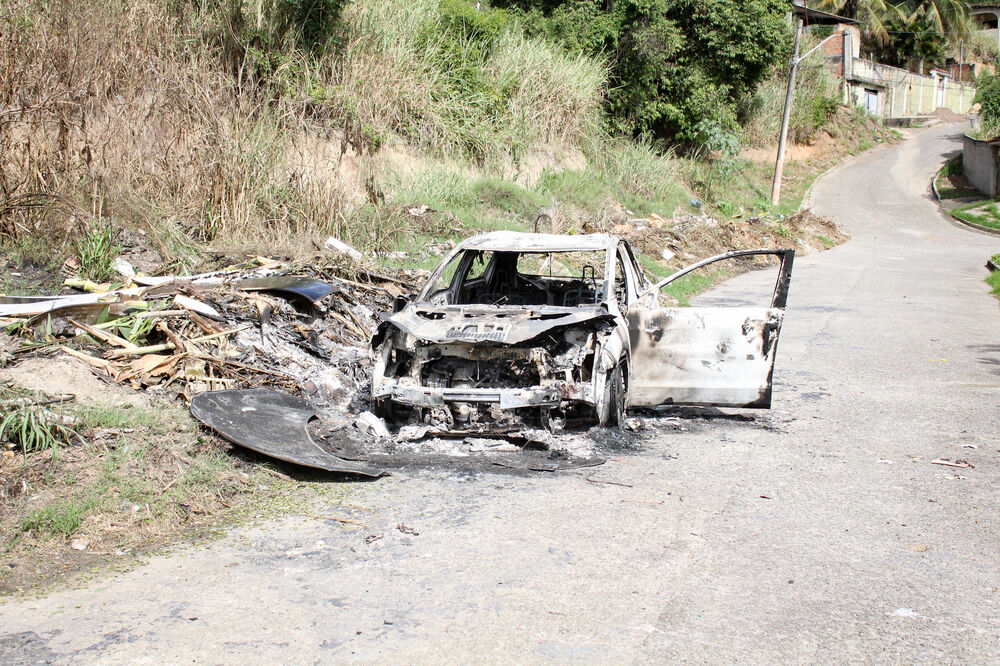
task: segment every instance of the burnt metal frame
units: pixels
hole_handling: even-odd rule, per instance
[[[737,250],[713,256],[690,265],[676,272],[638,293],[640,298],[658,291],[663,287],[679,278],[707,265],[720,261],[748,256],[771,255],[779,257],[780,261],[778,276],[772,296],[771,307],[775,308],[784,309],[786,306],[793,262],[795,253],[795,249],[782,249],[760,248],[759,249]]]

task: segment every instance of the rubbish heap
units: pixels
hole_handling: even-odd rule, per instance
[[[67,293],[49,296],[0,296],[0,328],[21,341],[10,355],[66,353],[89,364],[99,376],[118,383],[190,401],[198,393],[223,389],[268,387],[287,393],[307,395],[314,404],[347,406],[358,398],[366,380],[367,345],[379,311],[389,311],[393,298],[413,291],[414,275],[403,272],[396,276],[384,275],[339,260],[297,265],[259,256],[243,264],[214,272],[187,276],[142,276],[123,260],[116,263],[121,281],[101,284],[77,278],[66,279]]]

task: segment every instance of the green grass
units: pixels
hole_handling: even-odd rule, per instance
[[[1000,299],[1000,271],[995,271],[990,273],[986,280],[986,281],[991,288],[991,292]],[[990,259],[995,265],[1000,266],[1000,252],[991,256]]]
[[[948,179],[952,176],[961,176],[963,172],[962,154],[959,154],[946,162],[935,177],[935,185],[937,189],[938,195],[941,200],[982,196],[979,192],[973,188],[963,188],[950,186]]]
[[[952,211],[952,215],[958,219],[962,220],[985,227],[996,229],[1000,229],[1000,210],[996,202],[984,204],[983,202],[978,202],[969,206]]]
[[[961,175],[964,173],[963,166],[963,158],[961,154],[959,154],[947,161],[940,171],[938,175],[946,177],[954,175]]]
[[[74,405],[70,409],[81,421],[86,427],[114,429],[129,428],[147,428],[151,434],[161,434],[168,431],[176,420],[175,409],[161,410],[156,410],[125,405],[120,406],[99,404]]]
[[[973,189],[958,188],[947,186],[943,187],[939,185],[938,190],[939,198],[944,200],[973,197],[981,195],[978,191]]]
[[[986,279],[987,284],[988,283],[991,288],[991,292],[998,298],[1000,298],[1000,271],[992,272]],[[996,258],[994,261],[997,262]]]
[[[26,532],[31,531],[43,534],[68,538],[77,532],[87,514],[95,505],[95,499],[75,497],[54,503],[33,511],[21,521],[21,529]]]
[[[836,242],[829,238],[823,235],[818,235],[818,234],[814,236],[818,240],[823,244],[824,248],[829,249],[835,246]]]
[[[434,269],[441,259],[426,249],[447,240],[457,241],[471,234],[498,230],[533,231],[542,214],[558,218],[558,228],[565,233],[582,233],[583,221],[609,227],[614,216],[622,214],[614,206],[620,204],[633,216],[643,216],[655,213],[665,217],[690,209],[691,196],[681,177],[679,161],[671,155],[658,154],[650,145],[608,138],[588,143],[586,162],[577,170],[543,168],[531,178],[521,172],[506,172],[503,176],[485,167],[471,170],[460,162],[440,160],[403,177],[393,176],[386,182],[392,198],[385,206],[368,209],[368,215],[383,215],[386,209],[395,210],[380,226],[387,231],[383,245],[386,250],[407,252],[410,256],[400,260],[382,259],[383,264],[411,268]],[[437,212],[424,216],[420,225],[409,221],[406,209],[425,204]],[[538,231],[550,231],[548,223],[544,222],[537,227]]]

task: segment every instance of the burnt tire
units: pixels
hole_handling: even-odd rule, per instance
[[[597,411],[599,426],[614,426],[621,427],[625,420],[625,403],[626,391],[624,362],[620,362],[612,370],[605,384],[604,399]]]

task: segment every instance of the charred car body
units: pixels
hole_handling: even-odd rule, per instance
[[[576,418],[593,418],[602,424],[621,423],[628,407],[682,404],[769,408],[773,366],[794,256],[794,250],[743,250],[705,259],[654,284],[646,277],[628,243],[618,236],[600,234],[572,236],[496,232],[465,239],[446,257],[417,296],[399,301],[373,337],[372,395],[378,412],[394,421],[426,424],[438,431],[463,433],[511,431],[535,426],[556,427]],[[779,275],[769,304],[761,307],[673,307],[661,288],[692,271],[717,261],[766,254],[779,257]]]

